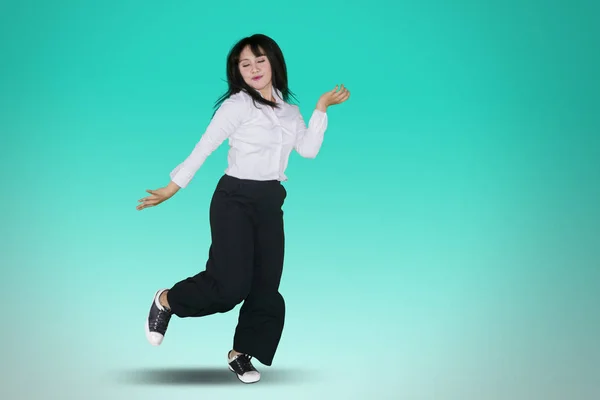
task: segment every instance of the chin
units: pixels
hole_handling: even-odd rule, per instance
[[[268,81],[265,83],[262,82],[262,80],[259,82],[255,82],[251,80],[250,81],[246,81],[247,84],[254,89],[259,91],[267,87],[270,82],[271,81]]]

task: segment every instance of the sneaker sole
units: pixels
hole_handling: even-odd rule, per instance
[[[148,317],[147,315],[145,322],[145,331],[147,340],[151,345],[156,347],[161,345],[163,340],[164,340],[164,336],[163,334],[163,339],[161,339],[159,343],[155,343],[151,338],[151,333],[149,329],[149,326]],[[153,297],[153,302],[155,302],[156,297],[159,292],[163,290],[164,289],[161,289],[156,291]]]

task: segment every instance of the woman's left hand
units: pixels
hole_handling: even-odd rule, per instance
[[[321,96],[317,105],[318,110],[325,112],[328,106],[340,104],[348,100],[350,93],[348,89],[342,84],[338,90],[338,85],[332,90],[325,93]]]

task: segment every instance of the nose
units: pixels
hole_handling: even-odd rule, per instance
[[[259,71],[258,65],[256,64],[255,63],[252,69],[253,74],[254,73]]]

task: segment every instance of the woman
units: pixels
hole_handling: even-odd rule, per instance
[[[260,33],[240,40],[231,50],[227,59],[227,74],[229,90],[217,102],[215,113],[206,130],[189,156],[170,173],[171,181],[166,187],[147,191],[150,195],[139,200],[138,210],[155,206],[172,197],[179,189],[187,186],[206,159],[225,139],[229,139],[228,167],[218,183],[210,204],[211,244],[205,270],[179,282],[169,289],[160,289],[155,293],[145,326],[147,338],[152,345],[161,345],[172,314],[181,317],[198,317],[227,312],[243,301],[233,341],[233,348],[228,354],[229,369],[244,383],[258,382],[260,375],[251,362],[252,356],[267,366],[271,365],[282,334],[285,314],[285,303],[279,291],[284,259],[284,232],[282,207],[287,193],[281,182],[288,180],[284,173],[292,150],[307,158],[315,158],[320,149],[328,122],[327,107],[347,101],[350,93],[343,85],[325,93],[318,100],[307,127],[297,106],[290,104],[286,64],[279,46],[270,38]]]

